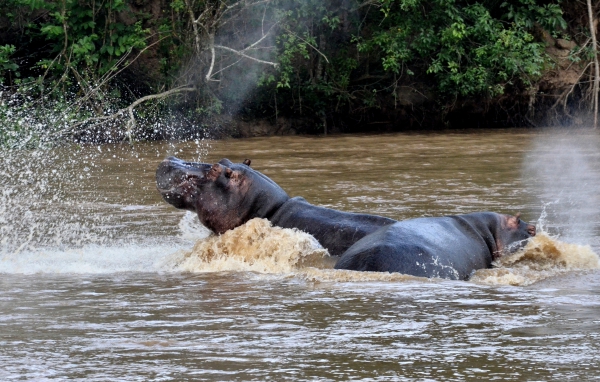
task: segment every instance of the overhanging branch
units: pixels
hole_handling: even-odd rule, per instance
[[[109,115],[97,117],[89,118],[83,121],[74,124],[70,126],[69,131],[63,130],[56,134],[63,134],[74,130],[78,127],[85,124],[92,124],[93,127],[116,119],[127,113],[129,117],[125,134],[127,136],[130,143],[132,142],[132,134],[133,130],[136,125],[135,121],[135,117],[133,112],[136,107],[145,102],[158,99],[163,99],[178,93],[191,92],[198,90],[194,87],[184,87],[182,86],[160,93],[145,96],[138,99],[125,108],[120,109],[114,113]]]
[[[261,63],[273,66],[273,67],[277,68],[279,65],[278,63],[262,60],[248,55],[243,52],[244,51],[239,51],[231,48],[219,45],[214,45],[215,48],[226,50],[234,53],[245,58]]]

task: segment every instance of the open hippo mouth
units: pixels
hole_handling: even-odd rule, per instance
[[[210,164],[186,162],[174,157],[169,157],[161,162],[158,167],[156,173],[157,188],[161,193],[168,192],[181,185],[194,179],[200,180],[204,178],[206,174],[211,168]]]
[[[201,223],[209,229],[218,234],[239,226],[254,217],[268,218],[272,216],[277,209],[289,199],[288,195],[274,182],[264,175],[250,167],[251,160],[247,159],[240,163],[234,163],[225,158],[213,164],[186,162],[174,157],[170,157],[159,164],[156,173],[157,188],[164,200],[177,208],[196,212]]]
[[[178,208],[190,209],[193,197],[194,198],[198,184],[204,179],[211,167],[210,164],[186,162],[174,157],[169,157],[160,163],[157,169],[156,174],[157,189],[165,200],[169,203]]]

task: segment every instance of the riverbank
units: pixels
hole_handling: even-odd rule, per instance
[[[31,136],[30,143],[51,132],[53,142],[75,141],[100,142],[193,138],[213,138],[303,134],[324,134],[478,128],[588,125],[595,98],[593,62],[596,51],[589,41],[597,32],[597,20],[588,20],[586,4],[578,1],[454,2],[340,0],[322,4],[297,0],[267,3],[224,1],[215,10],[212,2],[116,1],[113,5],[90,3],[91,10],[76,3],[6,1],[0,10],[0,41],[0,120],[0,142],[14,141],[13,136]]]

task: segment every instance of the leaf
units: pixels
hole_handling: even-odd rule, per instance
[[[63,34],[63,27],[55,25],[47,25],[43,27],[42,27],[40,31],[44,34],[51,38],[53,38],[57,36],[62,36]]]

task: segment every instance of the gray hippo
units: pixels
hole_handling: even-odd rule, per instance
[[[156,173],[157,188],[167,202],[178,208],[196,212],[203,225],[218,234],[237,227],[254,218],[267,218],[275,225],[284,228],[295,228],[313,235],[332,256],[340,257],[334,268],[363,271],[396,272],[417,276],[467,280],[474,270],[491,267],[492,261],[506,253],[521,247],[525,241],[536,234],[535,226],[522,221],[519,217],[489,212],[484,212],[444,217],[422,218],[400,221],[374,215],[350,213],[312,205],[300,197],[290,198],[285,191],[265,175],[251,168],[249,159],[237,164],[225,159],[213,164],[186,162],[174,157],[169,157],[159,164]]]

